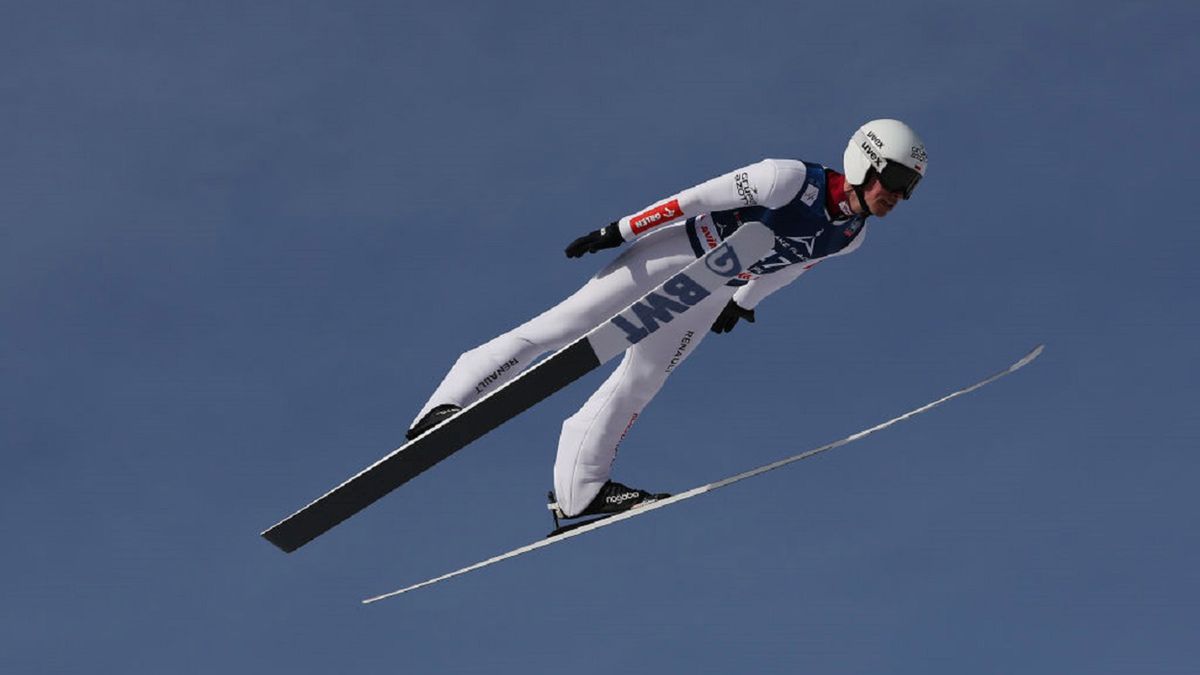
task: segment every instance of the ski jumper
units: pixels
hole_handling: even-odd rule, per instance
[[[461,355],[415,419],[442,403],[465,407],[514,378],[541,356],[571,343],[722,242],[744,222],[763,222],[776,236],[773,250],[734,280],[627,350],[618,367],[580,409],[563,423],[554,470],[554,488],[560,508],[567,514],[577,514],[589,504],[609,477],[621,440],[673,371],[693,353],[730,298],[744,309],[754,309],[765,297],[799,277],[821,259],[849,253],[860,246],[865,236],[866,216],[853,214],[841,188],[840,174],[819,165],[792,160],[767,159],[694,186],[617,222],[623,238],[634,243],[568,298],[533,319]]]

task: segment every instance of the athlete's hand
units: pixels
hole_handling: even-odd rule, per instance
[[[605,227],[578,238],[566,247],[565,253],[568,258],[575,258],[580,257],[586,253],[594,253],[601,250],[620,246],[624,242],[616,222],[615,222]]]
[[[739,319],[743,319],[750,323],[755,323],[755,315],[754,310],[745,309],[736,304],[733,300],[730,300],[717,318],[712,327],[713,333],[726,333],[731,331]]]

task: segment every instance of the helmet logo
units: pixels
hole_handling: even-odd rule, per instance
[[[860,146],[862,150],[866,155],[874,166],[879,170],[886,162],[876,151],[869,142],[865,141]]]
[[[873,141],[876,146],[881,149],[884,147],[884,142],[872,131],[868,131],[867,137]]]
[[[922,146],[912,146],[910,155],[912,159],[922,162],[927,162],[927,154],[925,148]]]

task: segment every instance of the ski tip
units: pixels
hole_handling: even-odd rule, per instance
[[[1009,371],[1015,371],[1027,365],[1039,357],[1045,348],[1045,343],[1038,345],[1032,350],[1009,368]]]
[[[421,586],[422,585],[417,585],[384,594],[364,599],[360,601],[362,605],[368,605],[376,603],[380,601],[392,598],[405,593]]]

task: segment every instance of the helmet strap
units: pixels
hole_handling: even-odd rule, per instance
[[[861,215],[867,216],[871,215],[865,196],[863,185],[852,185],[853,189],[863,210],[863,214]],[[868,172],[868,177],[862,182],[865,184],[869,180],[870,172]]]

